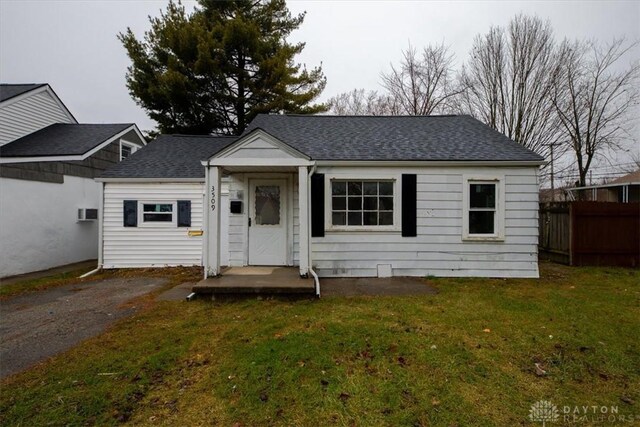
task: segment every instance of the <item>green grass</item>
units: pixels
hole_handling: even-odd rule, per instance
[[[317,301],[248,300],[211,303],[206,301],[151,303],[143,312],[121,322],[106,333],[38,367],[1,382],[0,421],[1,425],[109,425],[128,423],[135,425],[411,425],[527,425],[530,404],[545,398],[559,405],[617,405],[621,415],[640,415],[640,271],[609,268],[572,268],[543,263],[541,280],[453,279],[428,279],[441,292],[435,296],[327,298]],[[548,372],[545,376],[535,375],[535,362]]]

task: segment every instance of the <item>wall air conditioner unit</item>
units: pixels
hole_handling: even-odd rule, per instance
[[[78,214],[77,219],[79,222],[84,221],[96,221],[98,218],[98,209],[90,208],[79,208],[78,210]]]

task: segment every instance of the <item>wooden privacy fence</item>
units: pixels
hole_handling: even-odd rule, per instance
[[[540,203],[539,225],[540,229],[539,249],[541,257],[571,265],[604,265],[634,267],[640,267],[640,203],[581,202]]]

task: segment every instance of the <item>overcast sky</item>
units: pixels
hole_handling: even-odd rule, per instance
[[[416,47],[443,42],[451,48],[459,64],[465,60],[475,35],[486,32],[491,25],[506,25],[515,14],[522,12],[551,20],[557,38],[592,38],[608,41],[615,37],[625,36],[630,39],[640,40],[640,1],[548,1],[532,2],[444,1],[440,2],[398,1],[289,1],[288,6],[293,13],[308,12],[300,29],[293,34],[292,41],[305,41],[307,45],[299,60],[311,67],[322,63],[328,82],[322,100],[338,93],[356,88],[379,89],[379,72],[388,69],[389,63],[398,61],[401,50],[410,43]],[[129,26],[139,37],[149,28],[148,15],[157,16],[167,1],[56,1],[0,0],[0,80],[4,83],[49,83],[80,122],[94,123],[111,122],[136,122],[141,129],[152,129],[154,124],[129,96],[125,83],[125,72],[129,62],[124,49],[115,36]],[[640,59],[640,49],[635,49],[633,56]],[[186,1],[189,8],[196,2]]]

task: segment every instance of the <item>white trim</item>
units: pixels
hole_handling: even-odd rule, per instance
[[[388,172],[361,174],[347,173],[343,173],[325,174],[325,231],[330,232],[397,232],[401,231],[401,214],[400,212],[402,203],[400,187],[401,173],[390,173]],[[389,226],[348,226],[334,226],[332,223],[332,193],[331,180],[373,181],[393,181],[393,197],[394,201],[393,218],[393,225]]]
[[[103,264],[104,250],[104,191],[105,184],[100,182],[99,187],[99,199],[98,222],[98,268],[102,268]]]
[[[94,179],[98,182],[115,183],[172,183],[195,182],[204,183],[206,178],[129,178],[125,177],[119,178],[101,178],[100,177]]]
[[[271,167],[290,166],[292,167],[309,166],[313,165],[313,162],[301,159],[286,159],[260,158],[249,158],[245,159],[239,158],[217,158],[201,162],[205,166],[218,166],[222,167],[233,166],[266,166]]]
[[[476,241],[480,242],[493,241],[504,241],[505,237],[505,196],[506,196],[504,175],[463,175],[462,212],[462,241]],[[469,189],[471,183],[491,183],[496,185],[496,194],[494,224],[494,234],[469,234],[469,220],[470,202]]]
[[[43,92],[47,92],[58,105],[64,113],[73,123],[78,124],[77,120],[64,104],[53,90],[49,84],[43,84],[43,85],[28,91],[4,101],[0,102],[0,109],[11,105],[16,102],[23,100],[33,95]]]
[[[144,138],[135,124],[133,124],[122,131],[114,135],[90,150],[80,155],[48,156],[16,157],[4,157],[0,158],[0,164],[24,163],[35,162],[67,161],[75,161],[84,160],[89,157],[132,130],[134,130],[145,146],[146,144]]]
[[[309,245],[309,224],[308,220],[309,214],[309,206],[308,202],[309,188],[309,172],[307,167],[298,167],[298,197],[299,227],[299,267],[300,275],[308,275],[310,266],[309,259],[310,248]]]
[[[463,166],[467,167],[476,166],[501,166],[505,167],[514,166],[539,166],[545,163],[544,161],[407,161],[385,160],[316,160],[315,163],[318,167],[325,166],[344,166],[365,167],[369,166],[378,167],[405,166]]]
[[[262,139],[269,143],[273,144],[275,148],[277,148],[294,157],[310,160],[309,156],[297,150],[276,138],[258,127],[248,134],[242,137],[208,159],[208,164],[215,165],[219,163],[211,163],[211,160],[216,159],[224,158],[238,151],[258,139]]]
[[[173,228],[177,227],[177,201],[173,201],[143,200],[138,200],[137,212],[138,216],[138,227],[151,228]],[[171,218],[171,222],[151,221],[144,221],[144,215],[145,213],[143,209],[145,204],[155,204],[172,205]],[[162,213],[163,215],[167,215],[169,213]]]

